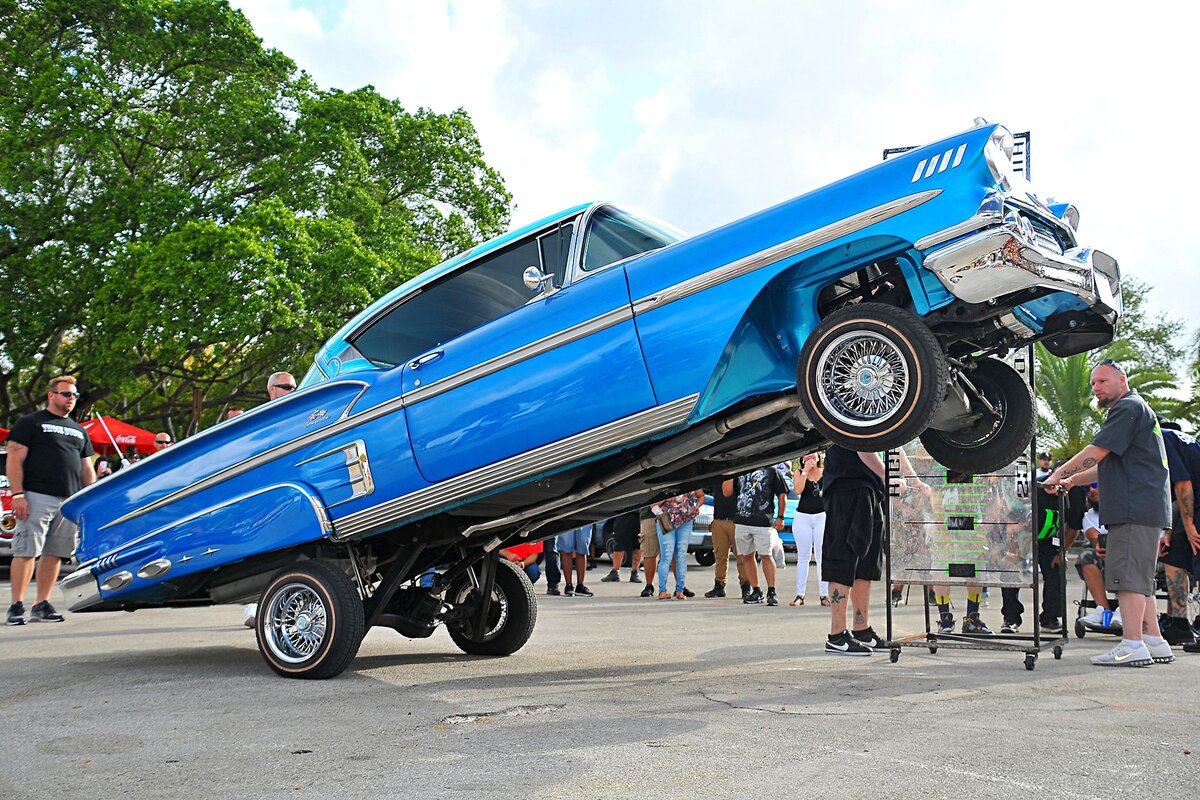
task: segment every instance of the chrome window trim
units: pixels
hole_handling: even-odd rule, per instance
[[[481,495],[504,486],[673,427],[686,420],[700,397],[694,394],[626,417],[611,423],[568,437],[485,466],[335,520],[332,538],[336,542],[365,534],[378,527],[397,524],[443,505],[473,496]]]
[[[671,303],[774,264],[896,216],[936,198],[944,190],[934,189],[909,195],[872,208],[721,266],[637,300],[633,305],[635,317],[663,307]]]

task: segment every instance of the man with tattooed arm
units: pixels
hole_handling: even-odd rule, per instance
[[[1124,623],[1123,640],[1108,653],[1092,657],[1092,664],[1104,666],[1146,666],[1175,660],[1170,646],[1161,635],[1154,598],[1154,577],[1160,534],[1171,525],[1167,459],[1162,435],[1155,413],[1129,384],[1124,368],[1112,359],[1101,360],[1092,370],[1090,382],[1099,407],[1109,412],[1093,442],[1052,473],[1044,483],[1067,490],[1073,485],[1088,485],[1098,479],[1104,502],[1100,510],[1100,521],[1108,529],[1105,582],[1107,590],[1117,592]]]
[[[1195,506],[1195,496],[1200,485],[1200,442],[1179,430],[1178,424],[1160,420],[1166,451],[1174,504],[1172,528],[1163,535],[1161,550],[1168,595],[1167,621],[1163,631],[1164,638],[1172,645],[1183,645],[1188,652],[1194,652],[1196,639],[1186,613],[1189,575],[1195,573],[1200,565],[1200,519]]]

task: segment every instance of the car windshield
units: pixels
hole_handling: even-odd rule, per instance
[[[656,250],[684,239],[687,235],[682,231],[669,224],[645,215],[636,215],[610,207],[605,207],[598,210],[590,220],[583,246],[582,270],[593,271],[640,254]]]

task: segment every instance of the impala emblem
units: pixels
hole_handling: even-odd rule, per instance
[[[306,427],[309,427],[325,420],[328,415],[325,409],[317,409],[310,414],[307,420]]]

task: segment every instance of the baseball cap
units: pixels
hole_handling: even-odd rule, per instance
[[[1047,459],[1047,460],[1051,459],[1051,453],[1044,451],[1038,454],[1038,459]]]

